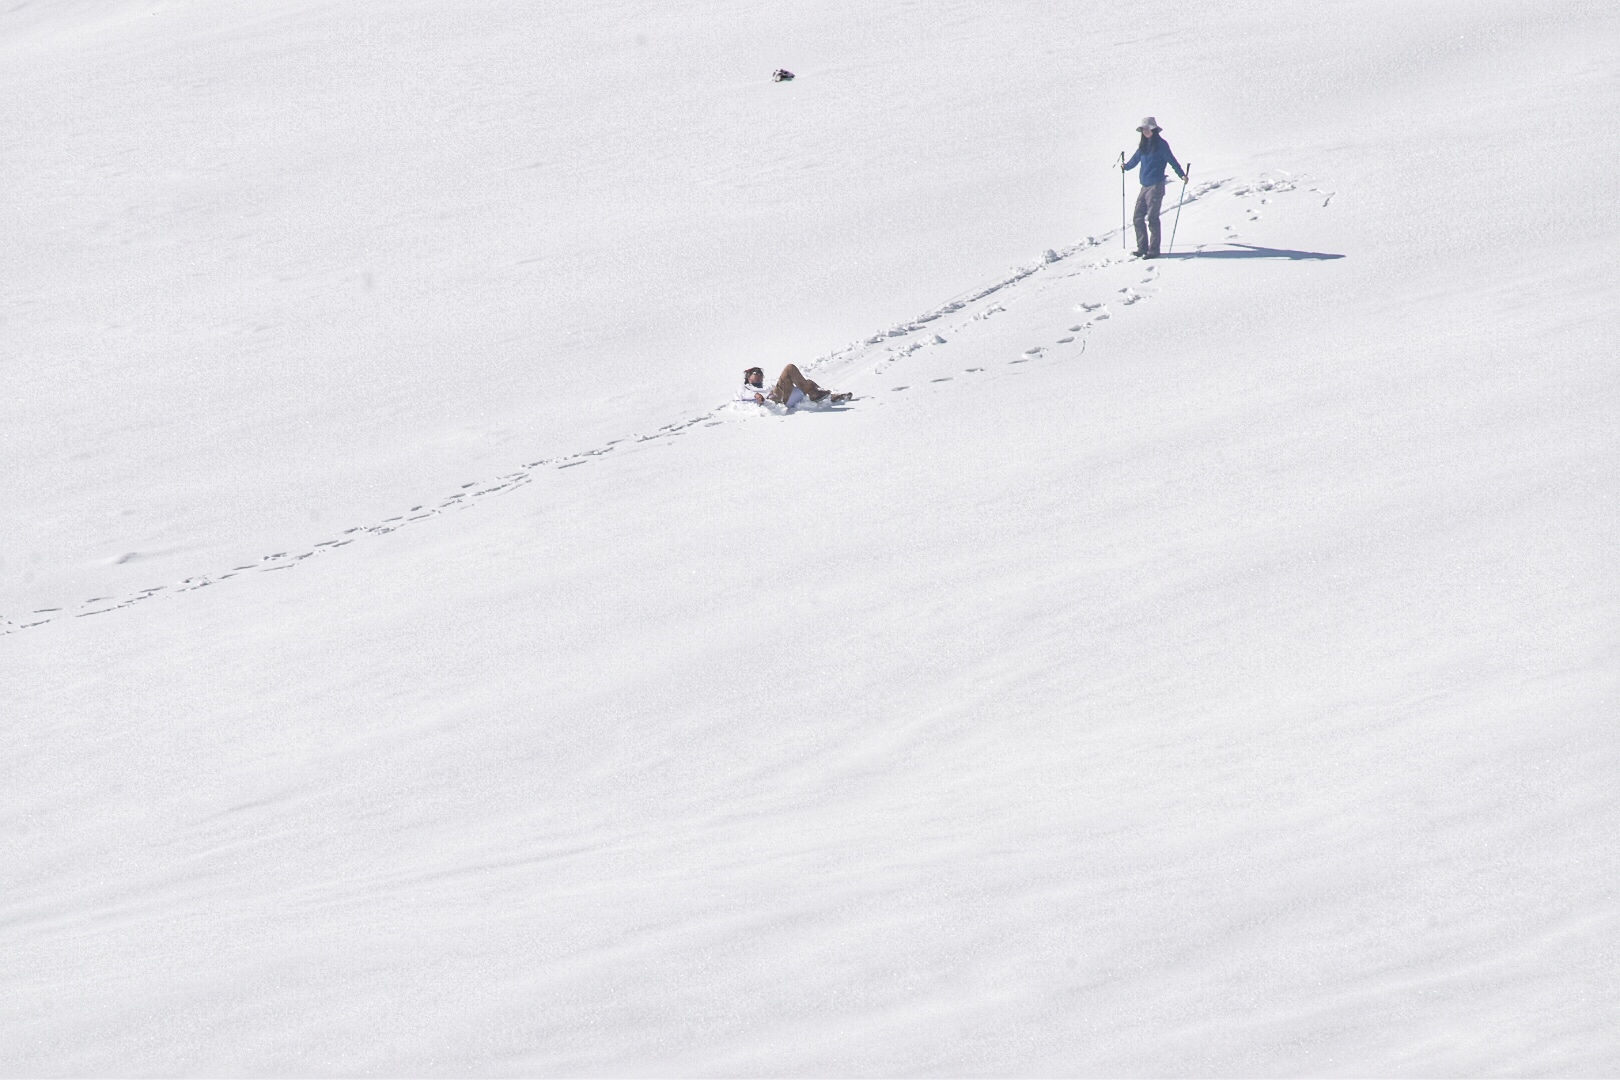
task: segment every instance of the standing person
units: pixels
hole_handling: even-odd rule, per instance
[[[1135,154],[1120,167],[1126,172],[1139,165],[1140,192],[1136,202],[1133,220],[1137,245],[1135,255],[1144,258],[1157,258],[1160,253],[1160,212],[1166,185],[1165,168],[1167,164],[1174,169],[1177,176],[1185,181],[1186,174],[1161,134],[1154,116],[1144,118],[1138,130],[1142,137]]]

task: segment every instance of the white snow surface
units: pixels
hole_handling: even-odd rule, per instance
[[[1612,1075],[1620,1071],[1620,529],[1619,214],[1620,10],[1607,3],[753,3],[34,0],[0,12],[0,128],[8,195],[0,204],[0,731],[0,1072],[7,1074]],[[1117,156],[1148,112],[1192,171],[1172,258],[1131,263],[1120,249]],[[789,413],[726,403],[744,366],[794,364],[856,401]]]

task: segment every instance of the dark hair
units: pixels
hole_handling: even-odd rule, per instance
[[[1159,129],[1155,128],[1150,132],[1145,131],[1141,133],[1141,138],[1138,149],[1139,153],[1147,149],[1152,140],[1157,137],[1159,133]]]

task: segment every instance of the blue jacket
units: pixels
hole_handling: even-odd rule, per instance
[[[1145,148],[1140,148],[1122,167],[1126,172],[1140,163],[1139,179],[1143,187],[1158,185],[1165,183],[1165,168],[1167,163],[1173,168],[1177,176],[1185,180],[1185,173],[1165,140],[1161,137],[1154,137]]]

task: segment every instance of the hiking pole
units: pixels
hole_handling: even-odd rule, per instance
[[[1190,177],[1191,162],[1189,161],[1183,172],[1183,191],[1181,199],[1178,203],[1175,221],[1173,225],[1172,235],[1168,251],[1173,253],[1175,235],[1179,224],[1179,218],[1181,211],[1181,207],[1185,204],[1187,187]]]
[[[1118,162],[1118,167],[1121,173],[1121,203],[1122,225],[1121,231],[1122,249],[1127,247],[1126,236],[1126,191],[1125,172],[1123,166],[1126,157],[1122,150]]]

